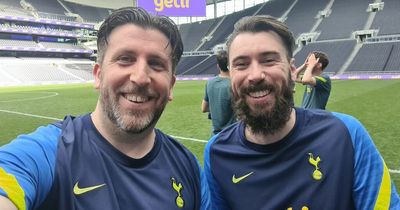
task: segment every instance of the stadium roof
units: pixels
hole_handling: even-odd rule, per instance
[[[83,5],[92,6],[103,8],[106,8],[115,9],[123,7],[136,5],[136,0],[64,0],[66,1],[76,3]],[[219,2],[227,1],[229,0],[205,0],[207,1],[207,5],[212,4]]]

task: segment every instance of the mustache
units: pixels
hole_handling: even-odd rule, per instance
[[[148,87],[140,86],[132,84],[130,85],[128,85],[121,88],[119,92],[133,94],[142,95],[151,97],[155,97],[158,96],[158,93],[152,89]]]
[[[275,92],[277,88],[273,85],[270,83],[264,81],[254,84],[250,84],[246,87],[243,87],[241,91],[242,94],[248,94],[252,92],[262,91],[267,90],[271,92]]]

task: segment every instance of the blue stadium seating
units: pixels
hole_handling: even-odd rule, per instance
[[[356,46],[357,42],[363,41],[360,49],[346,69],[344,73],[393,72],[400,72],[400,38],[395,40],[388,40],[378,39],[386,36],[400,36],[400,0],[381,0],[385,3],[383,10],[372,13],[367,12],[368,4],[376,2],[372,0],[270,0],[270,1],[221,17],[188,24],[183,24],[179,26],[184,44],[184,51],[201,51],[213,49],[215,45],[224,43],[232,31],[236,21],[243,17],[257,14],[274,16],[284,21],[297,39],[301,33],[319,32],[321,33],[311,40],[307,40],[295,55],[296,65],[301,65],[310,51],[317,50],[326,52],[330,58],[330,63],[325,71],[332,74],[343,73],[339,72],[352,53]],[[40,16],[45,15],[45,18],[49,18],[53,15],[56,19],[63,18],[69,21],[77,21],[72,17],[64,15],[67,10],[80,15],[86,22],[101,22],[112,10],[87,6],[60,0],[64,7],[58,1],[50,0],[25,0],[34,6]],[[181,76],[198,75],[213,75],[218,74],[215,55],[193,55],[182,57],[181,61],[176,68],[176,74]],[[7,40],[10,36],[6,34],[1,37],[1,42],[11,46],[28,47],[40,45],[45,48],[57,48],[84,49],[76,44],[62,44],[31,41],[20,41]],[[375,42],[360,40],[351,36],[355,30],[374,29],[379,30]],[[24,11],[18,0],[2,0],[0,4],[0,12],[6,13],[11,7]],[[11,25],[7,22],[0,22],[0,28],[9,27],[20,27],[15,24]],[[329,9],[327,17],[321,19],[319,12],[327,8]],[[89,72],[79,73],[80,69],[74,69],[70,72],[85,75]],[[58,30],[72,30],[55,27]],[[77,66],[69,63],[66,68],[70,66]],[[14,53],[7,52],[8,57]],[[25,15],[31,15],[27,10]],[[3,70],[2,74],[7,75]]]
[[[376,16],[373,22],[372,27],[374,29],[379,29],[379,35],[383,35],[398,34],[400,33],[400,1],[398,0],[384,0],[384,7],[382,11],[378,11],[376,12]]]

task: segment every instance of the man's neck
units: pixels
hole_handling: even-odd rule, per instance
[[[266,145],[274,143],[279,141],[289,134],[289,133],[293,128],[295,124],[296,118],[296,114],[295,109],[292,109],[289,120],[287,122],[284,127],[275,133],[266,135],[260,134],[255,134],[252,132],[250,127],[246,126],[245,131],[245,135],[247,140],[253,143],[261,145]]]
[[[229,78],[230,76],[229,72],[225,72],[221,71],[220,72],[218,76],[224,78]]]
[[[319,69],[315,69],[312,74],[314,75],[312,76],[319,76],[323,74],[323,70]]]
[[[128,133],[123,131],[110,121],[105,113],[99,112],[99,107],[96,107],[96,110],[92,113],[91,117],[95,127],[104,138],[112,145],[118,150],[124,154],[132,158],[138,159],[142,158],[151,151],[155,143],[155,135],[154,126],[149,127],[149,128],[142,132],[137,134]]]

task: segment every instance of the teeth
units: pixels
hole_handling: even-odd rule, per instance
[[[132,102],[141,103],[145,102],[149,99],[146,97],[135,95],[129,95],[127,94],[125,95],[126,99],[127,99]]]
[[[269,94],[270,92],[270,90],[262,90],[264,91],[251,92],[248,94],[252,97],[257,98],[265,96]]]

